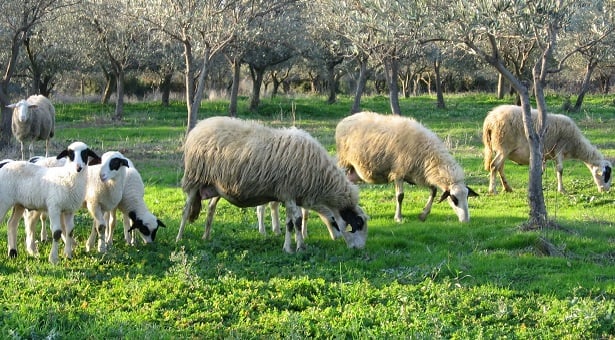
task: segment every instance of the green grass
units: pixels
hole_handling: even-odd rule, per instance
[[[182,241],[175,243],[184,197],[179,185],[183,173],[180,147],[185,131],[185,105],[177,102],[164,109],[156,103],[127,104],[123,122],[112,122],[113,107],[94,104],[58,104],[58,124],[53,153],[79,138],[100,153],[116,148],[132,159],[144,177],[147,204],[168,227],[159,231],[155,245],[128,247],[117,230],[113,247],[105,254],[86,253],[83,247],[93,220],[82,210],[76,217],[78,247],[72,260],[61,259],[56,267],[46,262],[50,244],[40,244],[40,258],[26,256],[23,226],[19,231],[18,259],[8,259],[5,246],[0,265],[0,338],[315,338],[567,338],[614,338],[615,330],[615,204],[612,193],[598,193],[587,169],[580,161],[567,161],[563,172],[567,194],[557,194],[554,167],[550,162],[544,175],[545,197],[550,216],[562,229],[526,232],[518,227],[527,220],[527,168],[508,163],[506,169],[514,193],[487,195],[488,177],[482,167],[481,124],[487,110],[506,101],[484,94],[447,96],[447,110],[435,109],[435,99],[428,96],[401,100],[403,113],[417,118],[444,139],[466,171],[467,183],[482,196],[470,199],[471,222],[461,225],[447,203],[435,204],[428,220],[420,223],[417,217],[428,197],[427,189],[408,186],[404,206],[404,223],[394,223],[394,190],[392,185],[361,185],[361,204],[370,216],[368,244],[364,250],[348,250],[342,240],[333,241],[316,215],[310,217],[306,252],[288,255],[282,251],[283,236],[258,234],[254,209],[242,209],[220,202],[210,240],[202,241],[204,213],[197,223],[188,225]],[[258,113],[239,112],[241,117],[259,119],[272,126],[297,126],[310,131],[333,154],[335,150],[333,135],[337,121],[348,113],[352,98],[342,98],[334,105],[326,105],[324,98],[266,99]],[[583,112],[572,116],[589,138],[610,158],[615,158],[613,97],[593,96],[587,99]],[[225,114],[226,102],[204,102],[200,118]],[[365,98],[364,108],[384,113],[390,111],[386,97]],[[544,237],[562,252],[562,257],[545,256],[539,244]],[[557,112],[563,99],[555,95],[547,98],[552,111]],[[5,157],[17,158],[17,147],[5,151]],[[0,233],[6,233],[6,223],[1,224]]]

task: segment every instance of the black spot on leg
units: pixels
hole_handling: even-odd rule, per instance
[[[363,230],[365,222],[363,218],[356,213],[355,211],[350,208],[340,211],[340,214],[345,221],[349,224],[351,225],[353,234],[355,231],[359,230]]]
[[[286,225],[286,227],[287,231],[292,233],[294,231],[294,227],[292,222],[292,218],[291,220],[290,218]]]
[[[404,193],[401,193],[397,195],[397,202],[401,204],[404,198]]]
[[[53,232],[53,237],[54,241],[58,242],[61,238],[62,231],[61,230],[57,230]]]
[[[10,249],[9,253],[9,257],[12,258],[16,258],[17,256],[17,250],[15,249]]]
[[[98,233],[101,234],[105,232],[105,226],[104,224],[100,224],[98,227]]]

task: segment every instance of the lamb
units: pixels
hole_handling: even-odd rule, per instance
[[[394,115],[382,115],[372,112],[360,112],[345,118],[338,123],[335,135],[339,166],[347,170],[348,177],[354,182],[362,181],[375,184],[394,182],[396,193],[396,210],[394,218],[396,222],[402,222],[402,202],[404,197],[403,186],[404,182],[430,188],[431,193],[426,205],[419,216],[420,221],[424,221],[430,212],[438,187],[443,191],[440,202],[446,198],[461,222],[468,222],[470,218],[468,207],[468,197],[479,195],[464,183],[464,172],[448,151],[444,144],[435,134],[413,119]]]
[[[484,164],[485,170],[490,172],[489,192],[496,195],[496,172],[498,173],[505,191],[510,192],[513,190],[508,183],[504,174],[504,160],[509,159],[518,164],[523,165],[529,165],[529,144],[523,128],[522,107],[513,105],[500,105],[487,114],[483,124]],[[562,179],[563,163],[564,159],[578,159],[585,163],[592,175],[599,192],[610,190],[612,165],[584,136],[573,120],[564,115],[556,114],[547,114],[546,125],[546,132],[543,138],[544,154],[544,160],[554,159],[556,163],[557,181],[557,190],[561,193],[565,192]],[[531,113],[532,119],[536,123],[538,111],[534,108]]]
[[[74,214],[81,206],[85,199],[89,158],[99,162],[99,158],[84,142],[74,142],[59,154],[57,159],[68,157],[65,166],[48,168],[39,166],[26,161],[9,162],[0,169],[0,215],[3,219],[8,210],[13,206],[13,213],[8,222],[8,241],[9,257],[17,257],[16,247],[17,225],[25,209],[44,211],[49,215],[53,239],[48,261],[54,264],[58,263],[58,242],[61,238],[64,225],[65,242],[64,255],[68,258],[72,258],[73,244]]]
[[[306,132],[296,128],[274,129],[255,122],[226,117],[212,117],[198,123],[187,136],[184,146],[184,174],[181,186],[187,197],[176,242],[181,239],[186,221],[194,221],[201,211],[201,200],[210,199],[204,238],[208,238],[216,205],[221,197],[239,207],[257,206],[274,201],[284,202],[286,209],[286,229],[283,251],[291,253],[291,232],[295,229],[296,251],[305,249],[302,231],[301,213],[298,206],[313,210],[320,214],[330,230],[334,230],[335,236],[343,236],[349,248],[364,248],[367,236],[367,217],[358,204],[358,190],[345,176],[322,146]]]
[[[86,245],[86,251],[93,249],[98,234],[98,252],[105,252],[107,239],[105,235],[107,228],[107,221],[104,215],[116,208],[121,201],[124,190],[124,184],[126,176],[126,169],[129,166],[128,161],[120,152],[114,151],[104,152],[101,158],[101,164],[91,166],[88,172],[87,188],[84,203],[94,220],[91,232]]]
[[[142,240],[146,243],[150,243],[154,242],[159,227],[166,227],[163,222],[156,218],[147,207],[144,201],[145,188],[140,174],[131,161],[128,159],[129,166],[126,170],[126,176],[121,200],[115,209],[108,214],[107,221],[108,228],[107,237],[107,245],[112,244],[113,231],[117,222],[116,215],[116,211],[119,209],[123,216],[124,224],[124,237],[127,243],[131,245],[135,245],[135,239],[133,235],[133,230],[138,230]]]
[[[24,149],[24,142],[30,142],[29,148],[30,156],[33,154],[33,142],[37,140],[45,140],[45,156],[48,156],[49,146],[50,139],[54,136],[55,124],[55,109],[52,103],[45,96],[39,95],[34,95],[25,100],[21,100],[17,103],[6,106],[13,109],[12,120],[12,133],[19,142],[21,147],[21,159],[25,160]]]

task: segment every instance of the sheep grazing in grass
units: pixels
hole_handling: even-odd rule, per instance
[[[224,117],[214,117],[199,122],[187,136],[184,146],[184,172],[182,187],[187,196],[177,240],[181,239],[186,221],[194,221],[201,211],[201,200],[210,199],[204,238],[208,238],[215,207],[221,196],[238,207],[252,207],[275,201],[283,202],[286,209],[286,230],[283,250],[293,252],[291,246],[293,227],[295,230],[296,250],[305,249],[302,233],[302,216],[299,206],[313,210],[320,214],[330,229],[335,230],[336,236],[342,235],[350,248],[364,248],[367,236],[367,217],[358,204],[358,190],[345,176],[322,146],[306,132],[295,128],[277,129],[266,127],[256,122]]]
[[[489,112],[483,123],[484,167],[490,174],[489,193],[497,194],[496,185],[496,173],[498,173],[505,191],[512,191],[504,174],[504,165],[506,158],[520,165],[529,165],[529,144],[524,131],[522,107],[513,105],[501,105]],[[543,139],[544,160],[551,159],[556,161],[557,187],[558,192],[565,192],[562,179],[563,163],[564,159],[577,159],[582,161],[589,169],[600,192],[610,190],[612,165],[584,136],[573,120],[564,115],[556,114],[547,114],[546,125],[546,132]],[[533,109],[531,114],[532,120],[536,122],[538,111]]]
[[[361,180],[368,183],[379,184],[394,182],[396,193],[396,210],[394,219],[398,222],[402,222],[402,202],[404,197],[403,182],[431,188],[431,194],[419,218],[424,221],[430,212],[438,187],[443,191],[440,202],[448,198],[448,202],[455,212],[460,222],[468,222],[470,218],[468,207],[468,197],[478,195],[464,183],[464,172],[451,155],[444,144],[435,134],[413,119],[394,115],[382,115],[371,112],[360,112],[345,118],[338,123],[335,134],[339,165],[347,170],[348,177],[354,182]]]
[[[45,96],[39,95],[34,95],[25,100],[21,100],[17,103],[6,106],[13,109],[12,120],[12,133],[20,144],[21,148],[21,159],[25,160],[24,147],[24,142],[30,142],[29,148],[30,158],[33,153],[33,142],[39,140],[45,140],[45,156],[48,156],[49,146],[50,139],[54,136],[55,124],[55,109],[52,103]]]
[[[82,205],[86,194],[88,159],[92,157],[93,161],[101,160],[87,145],[81,142],[75,142],[59,154],[57,158],[67,158],[66,164],[61,167],[46,168],[26,161],[9,162],[0,169],[0,217],[4,218],[8,210],[13,206],[13,213],[8,222],[8,245],[9,257],[17,257],[16,239],[18,223],[25,209],[41,211],[46,212],[49,217],[53,239],[48,261],[54,264],[58,262],[58,243],[62,235],[64,225],[65,246],[64,253],[67,258],[71,258],[74,246],[73,242],[74,214]]]
[[[86,245],[86,251],[93,249],[95,243],[98,235],[98,244],[97,248],[99,252],[105,252],[107,247],[107,238],[106,234],[108,227],[105,215],[116,208],[121,200],[123,195],[126,175],[126,170],[129,166],[128,160],[119,152],[115,151],[104,152],[101,158],[101,164],[91,166],[88,175],[88,180],[85,201],[85,205],[90,213],[94,220],[91,232]]]
[[[127,243],[131,245],[135,244],[134,230],[138,230],[141,238],[145,243],[150,243],[154,242],[159,227],[165,227],[164,223],[157,218],[147,207],[144,201],[145,187],[140,174],[132,162],[128,159],[129,166],[126,170],[126,174],[122,197],[117,207],[110,212],[107,219],[108,224],[107,240],[107,244],[111,245],[113,241],[113,234],[115,226],[117,222],[116,213],[118,209],[123,214],[124,230],[124,237]]]

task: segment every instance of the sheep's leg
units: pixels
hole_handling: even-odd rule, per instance
[[[404,191],[403,186],[404,182],[403,179],[396,179],[394,182],[395,189],[396,195],[396,210],[394,218],[396,222],[401,222],[403,221],[402,214],[402,204],[404,197]]]
[[[556,173],[558,189],[557,189],[559,193],[564,193],[566,192],[563,185],[563,176],[562,178],[563,172],[563,157],[561,153],[558,153],[556,159]]]
[[[13,258],[17,257],[17,227],[25,209],[22,205],[15,205],[12,210],[12,214],[7,224],[8,235],[9,257]]]
[[[266,231],[264,219],[265,207],[265,205],[258,205],[256,208],[257,219],[258,223],[258,229],[260,234],[265,235],[266,235]]]
[[[210,238],[211,227],[217,204],[220,198],[220,196],[216,196],[216,197],[211,198],[209,203],[204,233],[202,237],[205,240]]]
[[[437,192],[437,188],[435,187],[430,187],[431,192],[426,205],[423,210],[419,216],[420,221],[425,221],[427,217],[430,213],[432,206],[434,200]]]
[[[24,147],[23,142],[20,142],[21,158],[21,160],[25,160],[25,158]]]
[[[45,157],[48,157],[49,144],[50,140],[49,138],[45,140]]]
[[[302,235],[305,240],[308,237],[307,224],[308,219],[309,215],[309,210],[304,208],[302,208]],[[278,226],[278,235],[279,233],[279,224]]]
[[[116,210],[115,209],[111,212],[105,212],[104,215],[104,220],[106,224],[106,232],[105,237],[106,235],[105,241],[107,245],[107,246],[111,246],[113,242],[113,235],[117,220],[116,219],[116,213],[115,215]],[[112,220],[113,224],[110,224]]]
[[[96,242],[97,235],[96,228],[97,222],[94,220],[91,230],[91,232],[86,243],[86,252],[90,252],[93,249]]]
[[[38,215],[41,223],[40,241],[43,242],[47,242],[48,240],[48,235],[46,225],[46,221],[47,217],[46,213],[41,212],[37,212],[37,217]]]
[[[28,149],[29,151],[29,158],[32,158],[34,154],[33,142],[32,141],[29,145]],[[46,155],[47,157],[47,154]]]
[[[62,224],[64,231],[65,237],[65,241],[64,239],[65,245],[64,254],[67,259],[72,259],[74,247],[75,247],[74,234],[74,213],[63,213],[62,216]]]
[[[270,209],[272,224],[272,232],[277,235],[281,234],[280,226],[279,207],[280,202],[274,201],[270,203]]]
[[[124,235],[126,243],[132,246],[136,244],[135,230],[130,231],[131,223],[132,223],[130,219],[128,214],[122,212],[124,229]]]
[[[49,256],[49,261],[53,264],[57,264],[58,260],[58,243],[62,236],[62,222],[61,211],[48,211],[48,215],[50,220],[50,226],[52,233],[52,244]]]
[[[31,256],[38,256],[39,254],[37,247],[35,235],[36,231],[36,224],[39,219],[41,215],[38,211],[32,210],[26,210],[23,215],[26,233],[26,249]],[[45,225],[43,223],[41,226],[41,235],[45,229]]]
[[[285,201],[286,215],[286,230],[284,246],[283,248],[285,252],[289,253],[293,253],[293,250],[291,246],[292,240],[292,234],[294,231],[295,234],[296,250],[299,251],[305,250],[306,248],[303,238],[302,229],[302,215],[299,209],[294,201]]]
[[[199,194],[199,188],[193,188],[187,195],[186,203],[185,203],[182,215],[182,218],[177,236],[176,237],[176,242],[179,242],[183,236],[184,229],[189,217],[191,208],[193,204],[194,200],[200,199]]]

